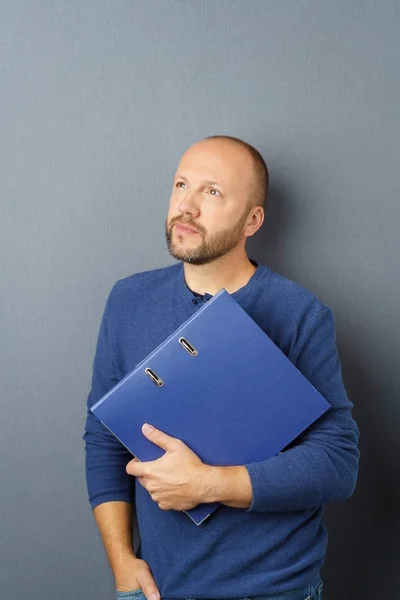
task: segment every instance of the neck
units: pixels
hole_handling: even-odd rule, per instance
[[[247,284],[249,280],[257,269],[250,261],[245,252],[239,256],[237,254],[231,255],[226,255],[206,265],[192,265],[189,263],[184,263],[184,271],[186,283],[191,290],[202,295],[206,293],[213,295],[219,292],[222,288],[226,289],[228,293],[233,293]]]

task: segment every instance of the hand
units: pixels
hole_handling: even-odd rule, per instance
[[[141,462],[135,459],[129,462],[126,468],[127,473],[137,477],[139,482],[149,493],[154,501],[158,503],[159,508],[163,510],[188,510],[198,505],[205,496],[205,488],[210,467],[204,464],[197,455],[180,440],[172,437],[151,426],[145,424],[142,429],[143,434],[152,442],[165,450],[165,454],[157,460],[145,462]]]
[[[126,592],[141,589],[148,600],[160,600],[160,594],[152,574],[146,561],[133,557],[124,563],[123,567],[119,567],[115,574],[116,591],[121,592]]]

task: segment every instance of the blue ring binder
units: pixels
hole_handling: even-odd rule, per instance
[[[141,431],[142,424],[146,422],[187,444],[205,463],[215,465],[240,465],[266,460],[280,453],[331,406],[228,292],[223,289],[206,303],[92,407],[92,411],[132,454],[142,461],[154,460],[162,456],[163,450],[146,439]],[[202,523],[220,506],[215,503],[200,505],[186,512],[197,525]],[[186,347],[180,340],[184,340],[190,345]],[[157,385],[150,385],[149,377]],[[189,349],[196,350],[195,356]]]

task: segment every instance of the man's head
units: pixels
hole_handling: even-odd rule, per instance
[[[247,238],[253,235],[262,225],[268,188],[268,171],[265,162],[256,149],[241,140],[227,136],[211,136],[193,145],[185,152],[179,164],[174,180],[168,215],[165,223],[166,235],[169,252],[177,259],[195,265],[207,264],[225,255],[239,247],[244,247]],[[183,225],[193,229],[185,230]]]

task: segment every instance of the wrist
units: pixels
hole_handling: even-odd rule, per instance
[[[117,579],[121,576],[124,576],[127,571],[132,571],[132,569],[136,563],[139,560],[133,552],[128,552],[122,556],[114,559],[111,566],[115,578]]]
[[[204,465],[205,467],[202,485],[202,497],[201,502],[211,503],[212,502],[218,502],[229,506],[241,508],[249,508],[252,501],[252,488],[250,478],[247,469],[243,466],[231,466],[225,467]]]
[[[216,467],[209,465],[203,464],[201,476],[197,480],[197,486],[198,496],[197,500],[199,504],[202,503],[211,503],[217,501],[216,498],[219,494],[217,488],[220,477],[217,471],[218,467]]]

